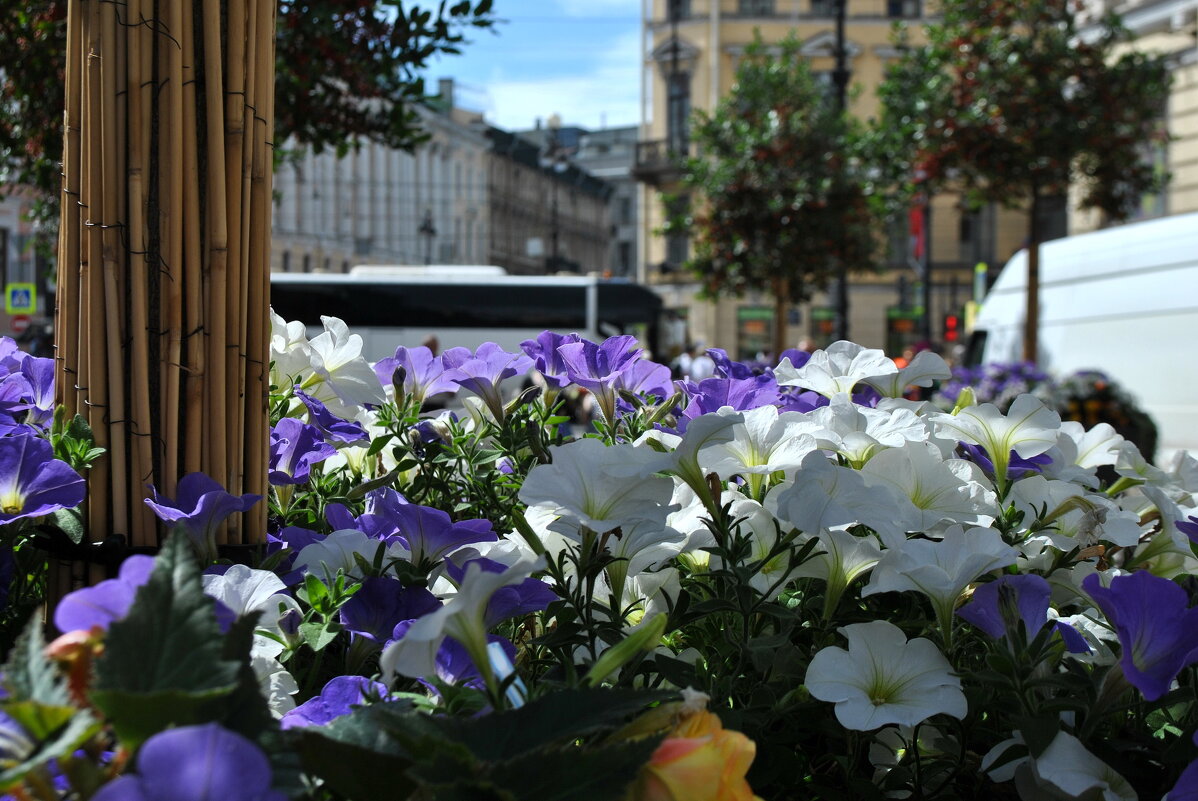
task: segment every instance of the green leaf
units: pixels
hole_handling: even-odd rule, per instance
[[[342,630],[341,625],[334,622],[326,623],[311,622],[313,623],[304,623],[299,626],[299,633],[314,651],[321,651],[335,640]]]
[[[35,749],[16,764],[7,766],[0,775],[0,792],[9,789],[31,771],[41,767],[50,761],[71,753],[100,731],[101,725],[92,715],[85,711],[77,710],[75,714],[42,741]]]
[[[589,801],[619,801],[625,797],[641,766],[647,763],[661,740],[654,737],[605,747],[584,749],[577,747],[532,752],[500,763],[489,773],[489,778],[521,801],[566,801],[585,798]]]
[[[44,653],[46,644],[43,635],[41,622],[36,616],[27,623],[25,631],[17,640],[3,668],[3,681],[14,700],[28,700],[54,706],[70,706],[71,702],[67,688],[56,666]]]
[[[552,745],[571,741],[595,732],[620,725],[653,703],[677,697],[675,693],[631,690],[589,690],[565,689],[543,696],[518,709],[469,720],[438,718],[437,723],[444,731],[447,738],[462,743],[479,759],[485,761],[505,761]]]
[[[77,545],[83,542],[85,531],[82,515],[79,509],[58,509],[50,515],[52,523],[65,533],[72,542]]]
[[[108,716],[125,745],[134,746],[169,725],[218,719],[222,710],[217,700],[232,693],[238,684],[239,662],[224,657],[224,638],[215,619],[213,600],[203,594],[199,569],[192,556],[190,544],[182,533],[172,533],[162,548],[148,583],[140,588],[126,617],[109,626],[105,653],[97,662],[93,701]]]
[[[409,704],[377,704],[359,709],[324,726],[297,730],[297,749],[305,770],[323,780],[329,789],[353,801],[372,801],[376,799],[408,797],[417,787],[407,772],[413,761],[383,724],[383,719],[390,720],[401,708],[413,715]]]
[[[346,496],[348,500],[355,500],[364,496],[372,490],[391,485],[397,479],[401,472],[400,467],[397,468],[378,478],[363,483],[355,487],[348,492]]]

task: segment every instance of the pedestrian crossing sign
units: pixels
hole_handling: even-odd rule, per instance
[[[10,315],[21,314],[32,314],[36,312],[36,285],[32,283],[6,283],[5,288],[5,312]]]

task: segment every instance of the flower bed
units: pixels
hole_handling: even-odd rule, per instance
[[[301,325],[274,320],[269,542],[247,565],[222,561],[216,535],[221,519],[263,499],[231,496],[205,475],[184,476],[175,497],[147,501],[175,532],[157,557],[130,556],[111,579],[66,597],[51,614],[59,635],[47,645],[34,623],[9,654],[0,709],[0,786],[19,798],[446,799],[1136,798],[1188,798],[1198,794],[1194,693],[1198,643],[1194,580],[1198,464],[1185,453],[1167,469],[1151,465],[1106,423],[1086,429],[1023,394],[1006,409],[961,403],[949,412],[902,396],[950,375],[940,357],[924,352],[901,370],[882,354],[844,341],[759,374],[713,350],[718,376],[694,384],[671,381],[668,368],[643,359],[630,336],[596,343],[545,333],[521,351],[406,348],[374,366],[360,359],[361,342],[334,319],[309,342]],[[9,463],[34,456],[73,487],[68,471],[93,458],[83,431],[55,427],[57,462],[14,404]],[[66,511],[78,499],[16,491],[0,498],[6,520]],[[558,411],[561,394],[581,388],[594,397],[598,417],[585,432]],[[453,410],[420,412],[428,398],[453,393]],[[28,530],[5,532],[28,556]],[[31,361],[9,353],[10,380]],[[1103,487],[1099,467],[1117,477]]]

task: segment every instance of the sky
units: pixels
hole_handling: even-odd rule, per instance
[[[593,129],[638,124],[640,120],[640,40],[641,0],[495,0],[494,7],[500,22],[493,31],[472,31],[461,55],[437,57],[425,73],[427,90],[434,91],[439,78],[454,77],[457,106],[484,112],[488,122],[506,130],[520,130],[534,127],[537,119],[559,114],[563,124]]]

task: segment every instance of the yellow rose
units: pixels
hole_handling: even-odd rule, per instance
[[[756,799],[745,777],[755,755],[755,743],[743,734],[724,729],[716,714],[701,710],[687,714],[679,720],[655,751],[648,764],[643,767],[629,795],[628,801],[752,801]]]

